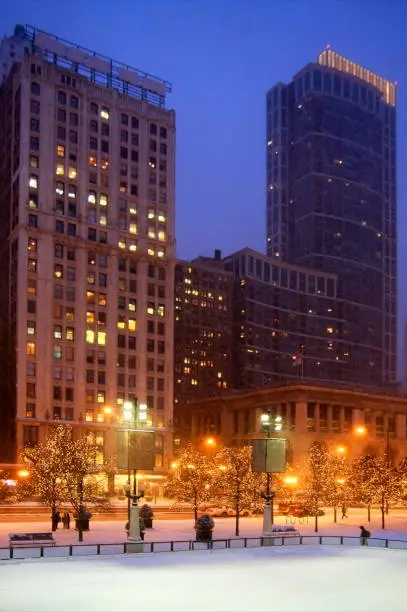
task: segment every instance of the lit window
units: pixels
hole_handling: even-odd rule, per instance
[[[164,258],[165,256],[165,250],[161,247],[159,247],[157,251],[157,257],[160,258]]]
[[[136,310],[136,301],[133,299],[129,299],[128,302],[128,310],[132,312],[135,312]]]
[[[29,179],[29,187],[33,189],[37,189],[38,187],[38,177],[34,175],[31,175]]]
[[[29,252],[37,252],[37,240],[33,238],[29,238],[28,241],[28,247],[27,247]]]
[[[65,147],[62,145],[57,145],[56,152],[58,157],[63,158],[65,157]]]
[[[158,316],[163,317],[165,316],[165,306],[161,304],[159,304],[157,308],[157,312]]]
[[[166,216],[164,212],[160,211],[158,214],[158,221],[161,223],[165,223],[166,221]]]
[[[137,211],[134,207],[130,207],[129,212],[132,215],[137,215]]]
[[[88,202],[92,204],[96,204],[96,192],[92,191],[89,191],[88,196]]]
[[[54,269],[54,276],[57,278],[62,278],[63,276],[63,266],[60,264],[55,264]]]
[[[333,334],[333,328],[331,327],[327,327],[326,330],[328,334]]]
[[[76,168],[72,167],[69,167],[68,172],[68,174],[69,178],[74,179],[78,178],[77,177],[77,172]]]
[[[64,192],[65,188],[64,183],[60,182],[57,182],[56,185],[56,194],[60,196],[64,195]]]
[[[131,331],[136,331],[137,323],[136,325],[136,320],[132,319],[129,319],[128,322],[128,329]]]
[[[94,344],[95,338],[95,332],[92,330],[86,330],[86,342],[90,344]]]
[[[129,232],[133,234],[137,234],[137,225],[134,223],[130,223],[129,226]]]
[[[148,303],[147,310],[147,314],[152,315],[156,314],[155,313],[154,303],[153,305],[153,303]]]
[[[35,194],[30,194],[29,200],[28,204],[29,208],[36,209],[38,208],[38,196]]]
[[[103,391],[98,391],[97,394],[97,403],[102,404],[106,403],[105,402],[105,392]]]
[[[125,329],[125,321],[123,320],[119,320],[117,323],[117,328],[120,329]]]
[[[70,327],[67,327],[66,330],[65,336],[66,340],[71,341],[75,340],[74,339],[74,328]]]
[[[131,241],[129,244],[129,250],[133,252],[137,250],[137,245],[136,243]]]
[[[36,327],[35,321],[28,321],[27,324],[27,334],[30,335],[35,335]]]
[[[97,339],[98,345],[105,345],[106,343],[106,332],[99,331],[97,335]]]
[[[86,319],[87,323],[91,324],[95,322],[95,313],[92,311],[87,311],[86,315]]]
[[[105,120],[109,120],[109,112],[107,108],[106,107],[102,107],[100,113],[100,117]]]
[[[88,291],[86,292],[87,302],[89,304],[94,304],[95,302],[95,293],[92,291]]]
[[[33,342],[27,342],[26,347],[26,354],[31,356],[35,355],[35,343]]]
[[[126,248],[126,242],[122,240],[119,240],[118,245],[119,248],[124,249]]]
[[[148,210],[148,219],[154,219],[155,217],[155,210],[150,208]]]
[[[62,327],[60,326],[55,326],[54,328],[53,335],[55,339],[62,339]]]
[[[99,217],[99,224],[103,226],[106,226],[107,224],[107,215],[103,213],[101,213]]]
[[[148,250],[148,255],[150,256],[154,256],[155,254],[155,250],[151,247],[149,247]]]
[[[166,235],[165,231],[160,230],[158,233],[158,239],[162,241],[165,241],[166,239]]]
[[[107,206],[108,204],[108,196],[105,194],[100,194],[99,199],[99,205],[102,206]]]
[[[102,159],[101,161],[101,165],[102,169],[106,170],[107,169],[109,165],[109,161],[106,159]]]
[[[62,357],[62,349],[61,345],[54,345],[53,353],[54,357],[54,359],[61,359]]]
[[[60,176],[63,176],[65,172],[65,169],[63,164],[57,164],[56,169],[56,174]]]
[[[94,156],[89,156],[88,158],[88,162],[90,166],[95,167],[97,167],[97,158]]]
[[[68,198],[73,199],[77,198],[76,197],[76,187],[72,185],[68,185]]]
[[[149,228],[148,231],[148,238],[153,239],[157,238],[156,237],[156,234],[154,229],[153,228]]]
[[[106,295],[101,293],[101,294],[98,295],[98,302],[99,306],[106,306]]]

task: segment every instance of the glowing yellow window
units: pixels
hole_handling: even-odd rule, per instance
[[[90,344],[94,344],[95,340],[95,332],[92,330],[86,330],[86,342]]]
[[[65,333],[66,340],[73,341],[74,339],[74,328],[71,327],[66,329],[66,335]]]
[[[158,233],[158,239],[162,241],[165,241],[166,239],[166,235],[165,231],[160,230]]]
[[[125,321],[123,320],[121,320],[117,322],[117,328],[120,329],[125,329]]]
[[[129,299],[128,302],[128,310],[132,312],[135,312],[136,310],[136,301],[133,299]]]
[[[65,156],[65,147],[62,145],[57,145],[56,152],[57,150],[57,156],[61,158],[64,158]]]
[[[87,299],[87,303],[90,304],[94,304],[95,302],[95,293],[92,291],[87,291],[86,293]]]
[[[155,210],[150,208],[149,210],[148,208],[148,219],[154,219],[155,217]]]
[[[98,334],[98,345],[105,345],[106,343],[106,332],[99,331]]]
[[[147,313],[150,315],[154,315],[154,306],[150,305],[148,305],[147,309]]]
[[[109,120],[110,114],[109,116],[109,112],[107,108],[102,108],[100,112],[100,117],[105,120]]]
[[[165,223],[166,221],[166,216],[163,212],[159,212],[158,215],[158,221],[161,223]]]
[[[106,306],[106,295],[104,294],[99,294],[98,298],[98,302],[99,306]]]
[[[132,319],[129,319],[128,322],[128,329],[131,331],[136,331],[137,325],[136,320]]]
[[[158,305],[157,310],[157,312],[158,316],[163,317],[165,316],[165,306],[163,305]]]
[[[60,176],[63,176],[65,172],[65,169],[63,164],[57,164],[56,169],[56,174]]]
[[[92,311],[87,311],[86,315],[86,319],[87,323],[92,324],[95,322],[95,313]]]
[[[108,204],[108,196],[105,194],[100,194],[99,198],[99,202],[100,206],[107,206]]]
[[[130,242],[129,246],[129,250],[133,252],[135,252],[137,249],[137,244],[133,242]]]
[[[102,404],[105,402],[105,392],[103,391],[98,391],[97,394],[97,403]]]
[[[149,256],[153,256],[155,255],[155,251],[154,249],[150,247],[149,249],[148,247],[148,254]]]
[[[129,213],[132,215],[137,215],[137,210],[133,207],[132,206],[129,210]]]
[[[109,165],[109,161],[106,159],[102,159],[101,161],[101,165],[102,169],[106,170],[107,169]]]
[[[157,252],[157,256],[160,258],[164,258],[165,256],[165,251],[163,249],[159,249]]]
[[[92,204],[96,204],[96,193],[94,191],[90,191],[88,195],[88,202]]]
[[[134,223],[130,223],[129,228],[129,232],[133,234],[137,234],[137,225]]]
[[[119,240],[118,245],[119,248],[124,249],[126,248],[126,242],[122,240]]]
[[[151,239],[155,239],[156,237],[156,233],[154,228],[148,228],[148,237]]]
[[[26,354],[29,355],[35,355],[35,353],[36,347],[34,342],[27,342],[26,347]]]
[[[74,179],[78,178],[77,177],[77,172],[76,168],[72,167],[69,167],[68,170],[68,174],[69,178]]]
[[[107,224],[107,215],[101,213],[99,219],[99,224],[103,226],[106,226]]]
[[[95,167],[97,167],[97,158],[93,156],[89,156],[88,161],[89,165]]]

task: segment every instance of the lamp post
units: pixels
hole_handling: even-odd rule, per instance
[[[127,519],[130,524],[130,510],[131,502],[130,497],[127,493],[127,491],[130,491],[131,478],[130,465],[130,438],[131,424],[134,419],[134,410],[133,403],[129,401],[125,401],[123,407],[123,420],[127,425],[127,484],[125,487],[127,498]],[[136,485],[134,482],[134,489]]]
[[[275,493],[271,490],[272,478],[272,473],[268,472],[266,474],[266,491],[261,491],[261,497],[265,500],[263,520],[263,534],[268,534],[272,533],[272,527],[274,519],[274,508],[273,508]],[[282,429],[282,417],[274,415],[269,409],[261,414],[261,423],[263,430],[266,434],[268,439],[271,438],[272,432],[280,432]]]
[[[131,495],[130,489],[130,485],[128,482],[125,486],[126,495],[131,506],[130,517],[128,527],[127,552],[142,552],[143,549],[141,544],[142,540],[140,529],[140,521],[138,500],[145,496],[142,490],[138,496],[135,491]],[[134,483],[134,489],[137,487]]]

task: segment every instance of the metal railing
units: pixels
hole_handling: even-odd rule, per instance
[[[328,545],[361,546],[361,538],[354,536],[322,536],[318,535],[296,536],[273,536],[263,537],[227,538],[214,540],[206,542],[200,542],[192,540],[183,540],[148,542],[140,542],[143,553],[155,553],[215,550],[240,549],[276,546]],[[120,543],[96,544],[77,544],[50,546],[26,546],[0,548],[0,560],[36,558],[51,558],[112,555],[118,555],[127,553],[127,542]],[[407,550],[407,540],[396,540],[370,537],[365,544],[370,547],[390,549]]]

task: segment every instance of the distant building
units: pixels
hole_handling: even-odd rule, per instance
[[[317,62],[306,65],[289,84],[277,83],[267,94],[267,254],[289,263],[337,275],[337,294],[341,302],[341,318],[343,322],[343,336],[349,344],[348,365],[353,374],[363,385],[392,384],[396,379],[397,328],[396,97],[396,85],[329,49],[319,55]]]
[[[214,259],[201,257],[189,262],[179,261],[176,266],[175,280],[174,385],[174,403],[200,397],[205,397],[223,394],[230,390],[232,377],[232,274],[224,269],[220,256],[220,252],[216,250]]]
[[[121,421],[124,402],[132,402],[134,410],[147,404],[147,426],[156,433],[156,471],[165,470],[170,455],[173,402],[173,341],[175,112],[164,109],[168,83],[30,27],[16,27],[15,35],[0,42],[1,87],[0,92],[0,315],[1,329],[0,380],[2,399],[0,409],[1,455],[13,462],[25,444],[35,444],[44,437],[50,424],[68,423],[77,431],[93,433],[99,447],[99,458],[116,454],[116,424]]]
[[[338,451],[352,455],[371,454],[381,457],[389,451],[392,461],[396,462],[407,456],[407,397],[377,389],[367,390],[356,386],[333,384],[299,382],[290,384],[275,385],[245,392],[231,394],[227,397],[195,401],[186,405],[176,405],[175,410],[179,427],[175,433],[181,445],[188,441],[198,444],[208,435],[214,437],[218,445],[237,446],[250,443],[252,439],[264,436],[261,426],[261,415],[264,410],[271,410],[282,417],[283,425],[281,436],[287,439],[287,460],[294,467],[303,463],[312,442],[316,440],[323,441],[329,446],[338,447]]]

